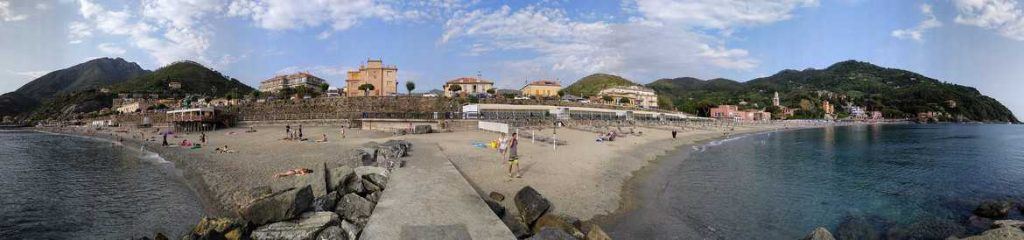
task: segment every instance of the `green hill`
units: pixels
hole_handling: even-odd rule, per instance
[[[31,81],[14,91],[0,96],[0,116],[13,116],[28,113],[35,109],[44,102],[57,95],[98,88],[120,83],[130,80],[148,73],[137,64],[120,58],[98,58],[67,68],[51,72]]]
[[[770,107],[772,94],[778,92],[784,106],[801,109],[801,102],[811,103],[811,107],[804,106],[808,118],[820,114],[814,107],[826,100],[838,106],[837,111],[843,111],[842,106],[848,103],[864,107],[872,111],[882,111],[887,118],[913,117],[918,112],[939,112],[951,116],[944,120],[1019,122],[1011,112],[996,100],[982,94],[974,88],[939,81],[910,71],[880,67],[869,63],[850,60],[837,63],[825,69],[784,70],[772,76],[755,79],[741,83],[729,80],[719,79],[705,81],[692,78],[660,79],[647,85],[657,91],[660,97],[669,98],[679,110],[698,113],[709,105],[736,104],[741,101],[747,102],[749,107]]]
[[[595,95],[600,91],[606,88],[617,86],[627,86],[640,85],[621,77],[608,74],[598,73],[583,77],[567,87],[563,88],[563,92],[576,96],[587,97]]]
[[[181,61],[163,67],[151,73],[130,81],[115,85],[112,89],[116,92],[149,93],[155,93],[167,95],[176,95],[181,96],[189,94],[204,95],[216,97],[226,96],[230,94],[239,97],[255,90],[235,79],[230,78],[216,71],[210,69],[198,63],[190,61]],[[182,85],[180,89],[173,89],[168,86],[172,82],[178,82]]]

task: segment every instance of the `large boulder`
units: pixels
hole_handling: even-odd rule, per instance
[[[835,240],[835,239],[830,232],[826,229],[822,227],[819,227],[815,229],[810,233],[801,240]]]
[[[500,218],[504,217],[505,213],[506,215],[506,210],[504,206],[503,206],[499,203],[490,199],[484,199],[485,202],[492,211],[493,212]]]
[[[360,147],[353,150],[351,156],[348,158],[355,160],[362,166],[375,164],[377,156],[377,147],[367,147],[363,146],[365,147]]]
[[[516,215],[512,214],[505,214],[501,219],[502,221],[509,229],[513,234],[515,236],[520,239],[530,236],[530,232],[528,226],[521,221]]]
[[[326,195],[329,191],[327,183],[327,171],[326,164],[321,164],[315,169],[311,173],[304,176],[296,176],[299,178],[304,178],[309,186],[311,187],[314,197],[322,197]]]
[[[340,197],[337,191],[333,191],[324,196],[315,198],[312,205],[312,211],[333,211],[335,208],[339,197]]]
[[[348,238],[340,227],[336,226],[329,226],[321,231],[318,235],[316,239],[319,240],[347,240]]]
[[[999,219],[1006,218],[1013,206],[1013,203],[1009,201],[984,201],[972,212],[976,215],[983,217],[994,219]]]
[[[539,230],[550,228],[558,229],[565,232],[570,234],[577,238],[581,238],[585,237],[583,233],[574,225],[574,221],[579,221],[572,218],[557,214],[548,213],[539,218],[533,225],[534,234],[539,234]]]
[[[350,179],[355,177],[355,172],[351,167],[345,166],[339,166],[328,170],[327,179],[327,188],[331,191],[336,191],[343,190],[344,184]]]
[[[250,229],[248,223],[240,220],[228,218],[213,218],[204,217],[200,221],[186,236],[187,238],[196,239],[229,239],[233,240],[242,239],[241,236],[247,234]]]
[[[362,179],[361,179],[363,187],[364,187],[366,191],[370,193],[383,191],[382,190],[382,188],[369,180],[368,180],[364,178]]]
[[[268,223],[292,219],[309,209],[313,200],[312,190],[310,186],[306,186],[301,188],[292,189],[270,195],[261,199],[256,200],[244,209],[242,215],[244,218],[257,225],[263,225]]]
[[[375,173],[371,173],[362,176],[363,179],[367,180],[373,184],[379,187],[381,190],[386,189],[386,187],[388,179],[386,176],[379,174]]]
[[[579,240],[572,235],[561,230],[556,228],[543,228],[536,234],[527,239],[534,240]]]
[[[370,201],[374,203],[378,203],[381,197],[382,193],[380,192],[373,192],[368,194],[367,194],[365,198]]]
[[[993,222],[993,228],[999,228],[1008,227],[1019,228],[1024,227],[1024,221],[1018,220],[998,220]]]
[[[961,239],[966,240],[1017,240],[1024,239],[1024,232],[1018,227],[1002,227],[994,229],[983,232],[981,235],[967,237]],[[952,237],[948,239],[957,239],[959,238]]]
[[[353,177],[348,180],[345,184],[344,191],[342,191],[346,194],[352,193],[362,195],[364,195],[367,191],[363,183],[362,179],[357,177]]]
[[[276,222],[271,224],[260,227],[253,231],[250,236],[254,240],[312,240],[316,238],[321,231],[329,226],[338,224],[340,220],[338,216],[332,212],[308,212],[301,215],[298,219],[291,221]]]
[[[341,228],[345,233],[348,239],[352,240],[356,240],[360,234],[362,229],[361,227],[357,226],[357,225],[345,220],[343,220],[341,224]]]
[[[431,132],[431,126],[429,125],[416,125],[414,128],[413,134],[426,134]]]
[[[870,222],[867,218],[858,216],[852,216],[844,219],[838,226],[836,230],[835,237],[842,240],[850,239],[865,240],[876,240],[881,239],[881,233],[875,225]]]
[[[368,220],[375,206],[374,203],[356,194],[351,193],[343,196],[338,203],[335,211],[343,218],[359,226],[365,226],[365,224]]]
[[[495,201],[500,202],[504,200],[505,198],[506,197],[502,194],[497,192],[493,192],[493,191],[489,193],[489,198]]]
[[[886,239],[944,239],[951,236],[961,236],[966,232],[966,228],[957,222],[946,219],[934,218],[925,218],[908,225],[899,225],[891,227],[886,233]]]
[[[527,226],[532,226],[534,222],[546,212],[547,212],[551,205],[549,201],[538,192],[530,186],[526,186],[517,192],[514,198],[514,202],[519,212],[522,219]]]
[[[377,174],[381,175],[385,177],[388,177],[388,173],[387,169],[381,167],[371,166],[362,166],[354,168],[354,171],[358,177],[362,178],[364,176],[372,174]]]

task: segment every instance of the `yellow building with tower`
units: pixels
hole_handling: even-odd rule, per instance
[[[558,97],[558,92],[563,88],[558,82],[547,80],[538,80],[540,81],[535,81],[528,84],[521,89],[521,93],[525,96],[546,97]]]
[[[380,59],[375,60],[371,59],[364,64],[360,66],[358,70],[354,70],[348,71],[347,75],[345,91],[346,96],[381,96],[389,96],[396,95],[398,90],[397,69],[396,65],[384,65]],[[371,84],[375,88],[367,93],[358,88],[364,84]]]

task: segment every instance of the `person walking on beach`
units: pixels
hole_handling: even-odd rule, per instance
[[[298,138],[301,140],[303,137],[302,129],[302,125],[298,125]]]
[[[345,127],[342,127],[341,130],[341,138],[344,139],[346,135],[346,131]]]
[[[506,133],[501,133],[501,135],[498,140],[497,144],[497,148],[499,153],[500,160],[504,161],[505,159],[506,161],[506,155],[508,147],[508,139],[506,135]]]
[[[519,173],[519,166],[518,159],[519,157],[517,153],[518,147],[518,142],[517,133],[512,133],[511,137],[508,141],[508,151],[509,173],[509,177],[521,178],[521,175]]]
[[[206,138],[205,132],[201,132],[200,141],[205,145],[207,143]]]
[[[289,140],[293,138],[292,137],[290,125],[286,125],[286,135]]]
[[[169,146],[167,139],[167,135],[165,132],[163,135],[163,139],[162,146]]]
[[[673,139],[676,139],[677,137],[677,131],[678,130],[674,129],[671,131],[671,135]]]

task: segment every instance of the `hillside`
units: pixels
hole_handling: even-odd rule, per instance
[[[577,96],[587,97],[595,95],[601,90],[611,87],[618,86],[627,86],[640,85],[616,75],[598,73],[587,76],[580,79],[562,90],[565,93]]]
[[[35,109],[43,102],[56,95],[97,88],[121,83],[149,73],[137,64],[120,58],[99,58],[49,73],[31,81],[14,91],[0,96],[0,116],[12,116],[28,112]]]
[[[866,62],[843,61],[824,69],[784,70],[772,76],[755,79],[742,83],[729,80],[719,79],[705,81],[692,78],[660,79],[647,85],[657,91],[661,97],[668,98],[682,111],[699,113],[710,105],[727,104],[736,104],[741,101],[749,102],[749,107],[770,107],[772,94],[779,91],[782,105],[793,108],[801,108],[802,100],[808,118],[821,114],[812,106],[806,106],[808,102],[820,107],[820,102],[827,100],[839,106],[836,110],[842,111],[842,105],[848,102],[875,111],[882,111],[885,116],[891,118],[911,117],[920,112],[938,112],[950,115],[949,120],[1013,122],[1018,121],[1008,109],[996,100],[982,94],[974,88],[942,82],[910,71],[880,67]]]
[[[231,94],[237,98],[254,90],[254,89],[242,83],[236,79],[230,78],[216,71],[210,69],[198,63],[189,61],[182,61],[165,66],[151,73],[134,80],[113,86],[112,89],[116,92],[133,92],[156,93],[168,95],[180,95],[195,94],[219,97]],[[167,85],[171,82],[178,82],[182,85],[180,89],[172,89]]]

